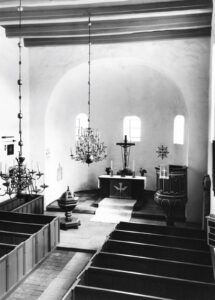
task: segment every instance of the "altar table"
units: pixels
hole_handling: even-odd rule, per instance
[[[99,182],[100,194],[102,198],[108,197],[119,198],[131,199],[135,199],[139,200],[139,199],[143,198],[144,189],[145,185],[146,177],[142,176],[134,176],[136,177],[129,176],[121,177],[123,176],[116,175],[112,176],[108,175],[102,175],[98,178]]]

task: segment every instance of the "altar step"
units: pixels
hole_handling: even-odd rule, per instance
[[[87,300],[108,299],[117,300],[138,299],[158,299],[191,300],[189,299],[202,300],[215,299],[215,285],[210,253],[206,240],[206,233],[200,230],[187,228],[179,228],[146,224],[120,222],[116,227],[107,240],[98,254],[94,256],[86,269],[79,277],[77,281],[70,291],[70,298],[63,299]]]

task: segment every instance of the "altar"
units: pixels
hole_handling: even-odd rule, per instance
[[[111,175],[101,175],[98,179],[98,185],[100,189],[100,194],[101,198],[110,197],[115,198],[134,199],[138,200],[143,198],[144,190],[146,179],[146,177],[142,176],[127,176],[123,177],[118,175],[109,176]]]

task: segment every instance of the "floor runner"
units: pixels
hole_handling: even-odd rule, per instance
[[[126,221],[128,222],[130,220],[134,205],[135,205],[136,201],[136,200],[131,199],[105,198],[99,203],[99,206],[96,211],[96,214],[92,217],[91,221],[102,222],[113,223],[117,223],[121,221]]]

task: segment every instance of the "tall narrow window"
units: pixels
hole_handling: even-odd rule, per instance
[[[81,134],[81,128],[87,128],[88,124],[88,118],[86,114],[85,113],[81,113],[77,115],[76,118],[76,130],[75,135],[76,133],[76,139],[77,139],[79,134]]]
[[[139,142],[141,139],[141,121],[139,117],[135,116],[128,116],[124,118],[123,127],[123,136],[127,135],[127,139],[130,141],[135,142]]]
[[[174,131],[173,140],[174,144],[182,144],[180,145],[184,144],[184,133],[185,119],[183,115],[177,115],[174,119]]]

